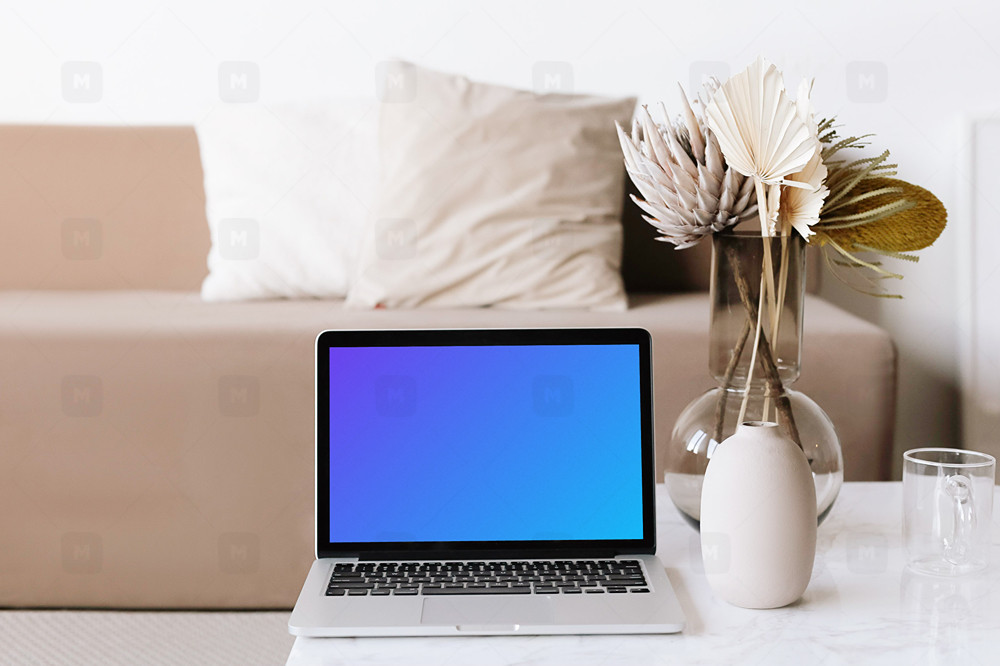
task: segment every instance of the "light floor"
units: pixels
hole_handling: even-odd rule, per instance
[[[0,611],[0,663],[5,665],[84,666],[94,665],[109,666],[226,665],[241,666],[285,664],[294,640],[287,632],[288,612],[70,611],[27,611]]]

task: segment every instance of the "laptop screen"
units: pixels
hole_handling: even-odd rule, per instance
[[[339,546],[403,547],[491,544],[490,549],[510,545],[645,541],[644,482],[651,468],[648,434],[648,333],[613,336],[604,331],[565,329],[558,331],[454,331],[340,332],[340,341],[320,345],[318,380],[325,382],[320,409],[327,413],[319,444],[326,468],[320,482],[321,543]]]

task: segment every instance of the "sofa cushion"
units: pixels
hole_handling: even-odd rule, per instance
[[[211,301],[277,298],[345,297],[355,267],[361,238],[373,200],[377,177],[377,105],[373,100],[321,100],[271,105],[249,104],[221,104],[197,125],[204,167],[208,219],[212,234],[212,246],[208,256],[209,274],[202,285],[202,297]]]
[[[429,309],[405,311],[348,310],[341,301],[280,301],[207,304],[195,293],[133,291],[64,292],[0,291],[0,523],[8,537],[0,554],[0,606],[169,607],[291,607],[313,556],[313,345],[317,333],[326,328],[605,326],[643,326],[653,334],[656,444],[662,449],[683,406],[713,383],[707,370],[708,294],[636,297],[629,310],[619,313]],[[847,480],[888,479],[895,392],[895,350],[886,332],[817,298],[807,297],[802,378],[797,384],[829,412],[842,438]]]
[[[3,234],[0,244],[0,289],[196,289],[206,274],[205,259],[209,246],[197,137],[191,127],[77,127],[0,125],[0,228]]]
[[[374,222],[367,230],[356,280],[348,296],[348,304],[359,307],[470,307],[491,305],[511,309],[569,308],[622,309],[626,301],[619,269],[621,254],[620,213],[624,173],[614,123],[630,121],[636,100],[577,95],[546,95],[470,81],[464,77],[436,72],[399,62],[400,76],[412,78],[412,97],[382,101],[379,136],[381,174]]]

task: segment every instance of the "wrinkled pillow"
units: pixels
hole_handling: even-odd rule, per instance
[[[462,307],[491,306],[516,309],[567,308],[623,310],[627,303],[619,270],[622,247],[621,213],[624,170],[614,123],[629,124],[636,101],[581,95],[541,95],[428,70],[408,63],[395,63],[383,84],[379,126],[380,180],[372,223],[366,228],[356,277],[347,298],[348,307]]]

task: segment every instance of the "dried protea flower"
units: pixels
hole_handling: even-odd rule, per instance
[[[627,171],[643,198],[631,197],[646,214],[642,217],[660,232],[659,240],[673,243],[678,250],[693,246],[709,234],[721,231],[753,217],[757,211],[753,181],[727,165],[715,136],[709,129],[703,115],[695,112],[681,89],[683,115],[671,121],[661,103],[664,124],[655,123],[644,105],[630,135],[617,126]],[[718,87],[718,82],[706,83],[705,97],[709,99]]]

